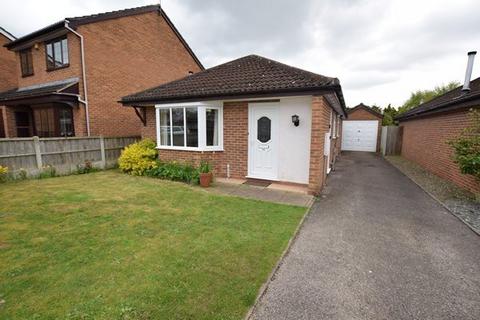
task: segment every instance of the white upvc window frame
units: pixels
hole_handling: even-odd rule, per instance
[[[197,151],[223,151],[223,104],[219,102],[192,102],[190,103],[160,104],[155,105],[156,129],[156,138],[157,149],[172,150]],[[186,127],[186,108],[197,108],[198,142],[198,147],[190,147],[186,146],[186,134],[184,134],[184,146],[167,146],[159,144],[161,140],[160,123],[160,109],[170,109],[170,126],[172,127],[172,108],[183,108],[184,116],[184,131]],[[206,124],[206,109],[214,109],[218,110],[218,146],[206,146],[207,139]],[[173,129],[171,127],[170,134],[173,135]],[[173,138],[171,135],[170,140],[173,144]]]

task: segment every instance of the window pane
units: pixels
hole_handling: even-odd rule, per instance
[[[260,142],[264,143],[268,142],[271,138],[271,120],[267,117],[264,116],[257,120],[257,138]]]
[[[62,47],[63,64],[68,64],[69,62],[68,54],[68,50],[67,39],[63,39],[61,43]]]
[[[22,75],[25,76],[33,74],[33,68],[31,55],[31,51],[30,50],[27,50],[20,52],[20,58]]]
[[[160,109],[160,145],[165,146],[171,146],[170,134],[171,130],[170,123],[170,109]]]
[[[172,108],[172,119],[173,141],[173,146],[185,146],[184,143],[184,112],[183,108]]]
[[[55,42],[54,45],[54,54],[55,66],[57,67],[62,66],[62,58],[61,47],[61,43],[59,42]]]
[[[206,145],[209,146],[218,146],[218,116],[219,114],[218,109],[206,109],[206,134],[207,138]]]
[[[46,45],[47,63],[47,68],[50,69],[55,67],[54,63],[53,52],[53,44],[48,44]]]
[[[62,108],[60,109],[59,110],[59,120],[60,132],[60,136],[72,136],[74,135],[73,126],[73,117],[72,110],[68,108]]]
[[[187,146],[190,147],[198,147],[198,116],[197,109],[195,108],[186,108],[186,130]]]

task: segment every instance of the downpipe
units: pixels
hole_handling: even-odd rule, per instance
[[[84,100],[80,99],[80,97],[78,98],[79,102],[84,104],[85,106],[86,126],[87,132],[87,136],[91,136],[90,129],[90,121],[89,110],[88,95],[87,86],[86,69],[85,64],[84,45],[84,41],[83,36],[74,30],[70,27],[69,26],[69,21],[65,19],[65,28],[77,36],[80,40],[81,55],[82,73],[83,82]]]

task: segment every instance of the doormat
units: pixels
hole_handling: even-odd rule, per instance
[[[252,179],[248,179],[242,184],[248,185],[262,187],[268,187],[271,183],[271,181],[265,180]]]

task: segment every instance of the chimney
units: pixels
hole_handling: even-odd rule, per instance
[[[466,71],[464,84],[462,90],[464,92],[469,92],[470,90],[470,83],[472,72],[474,60],[475,56],[477,52],[475,51],[470,51],[472,52],[468,52],[468,58],[467,67]]]

